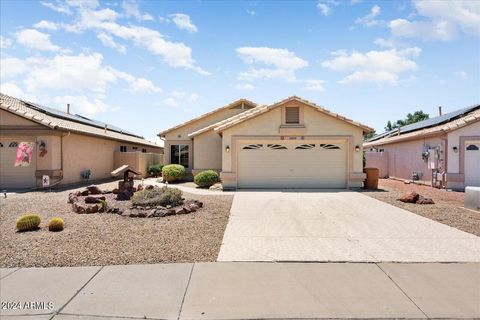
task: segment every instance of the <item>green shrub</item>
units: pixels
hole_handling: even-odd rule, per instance
[[[145,207],[146,206],[165,206],[169,205],[172,206],[176,206],[182,204],[182,193],[179,189],[175,188],[170,188],[164,187],[162,188],[156,188],[148,190],[143,190],[135,193],[131,199],[133,205],[141,206]]]
[[[28,231],[37,229],[39,227],[41,220],[39,215],[35,214],[26,214],[19,217],[16,222],[16,228],[20,231]]]
[[[199,173],[194,177],[194,182],[200,187],[209,187],[220,181],[220,179],[219,174],[215,171],[211,170],[207,170]]]
[[[151,176],[157,177],[161,175],[163,167],[163,165],[161,164],[157,164],[153,165],[150,165],[147,170],[147,173]]]
[[[163,181],[171,182],[181,180],[185,177],[185,170],[184,166],[176,164],[171,164],[163,167],[162,170]]]
[[[48,230],[54,232],[62,231],[64,228],[64,223],[63,219],[56,217],[55,217],[51,219],[48,225]]]

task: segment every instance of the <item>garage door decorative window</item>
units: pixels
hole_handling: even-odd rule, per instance
[[[14,148],[18,147],[18,142],[14,141],[12,141],[11,143],[10,141],[9,147]]]
[[[315,146],[315,144],[303,144],[298,146],[294,149],[301,150],[306,150],[313,149]]]
[[[320,147],[324,149],[340,149],[340,147],[336,145],[330,144],[320,144]]]
[[[479,149],[479,147],[473,144],[472,144],[468,146],[467,146],[466,150],[469,151],[478,151]]]
[[[267,147],[274,150],[286,150],[287,148],[288,147],[278,144],[268,144]]]
[[[248,150],[254,150],[259,149],[263,147],[263,144],[252,144],[245,146],[241,149]]]

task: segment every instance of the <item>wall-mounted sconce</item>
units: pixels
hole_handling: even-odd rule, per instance
[[[230,151],[230,147],[227,145],[225,150],[226,150],[227,153],[231,152]]]
[[[358,152],[360,152],[360,146],[358,145],[355,146],[355,151]]]
[[[459,147],[455,146],[454,145],[453,150],[456,154],[458,152],[458,148]]]

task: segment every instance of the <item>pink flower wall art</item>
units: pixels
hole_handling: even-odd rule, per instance
[[[34,144],[33,142],[20,142],[18,145],[15,162],[15,167],[26,167],[30,166],[32,159]]]

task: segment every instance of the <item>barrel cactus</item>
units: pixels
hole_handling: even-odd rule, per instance
[[[62,231],[64,228],[64,223],[63,219],[56,217],[55,217],[51,219],[48,225],[48,227],[49,231],[58,232],[58,231]]]
[[[16,227],[20,232],[34,230],[38,228],[40,224],[41,220],[39,215],[35,214],[26,214],[19,217],[16,222]]]

